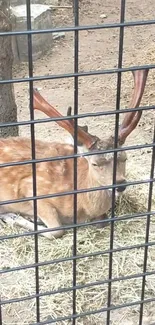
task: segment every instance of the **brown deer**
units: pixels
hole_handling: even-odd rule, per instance
[[[60,160],[41,162],[36,163],[36,174],[37,196],[44,195],[53,194],[70,191],[74,190],[74,160],[70,158]],[[112,185],[113,173],[113,153],[102,153],[86,156],[81,155],[77,160],[77,189],[79,190]],[[45,198],[37,200],[37,207],[38,217],[48,228],[52,228],[52,231],[41,234],[50,239],[53,237],[61,237],[65,231],[59,229],[53,230],[53,228],[61,227],[63,225],[68,225],[73,223],[73,201],[74,195],[67,195],[57,197]],[[0,170],[0,201],[26,198],[33,196],[32,163],[24,165],[1,167]],[[77,193],[77,223],[97,219],[104,218],[104,216],[111,207],[112,201],[112,190],[108,189],[82,193]],[[16,138],[0,139],[1,164],[15,162],[31,160],[31,143],[30,139],[22,138]],[[3,220],[9,223],[20,225],[29,230],[34,230],[34,223],[20,216],[13,214],[18,213],[25,216],[33,217],[33,201],[25,201],[25,202],[9,204],[0,206]],[[97,137],[90,134],[83,128],[79,126],[77,135],[80,152],[89,152],[114,149],[114,136],[102,140]],[[35,149],[36,159],[42,159],[52,157],[73,155],[74,151],[73,145],[58,143],[55,142],[51,143],[35,140]],[[136,127],[141,117],[142,111],[127,112],[118,133],[118,148],[123,145],[127,137]],[[139,71],[139,70],[133,72],[134,80],[134,92],[129,107],[135,109],[139,106],[144,91],[148,73],[148,69]],[[117,162],[116,185],[119,185],[115,192],[120,192],[125,190],[125,181],[126,154],[123,150],[117,153]],[[33,107],[43,112],[51,117],[62,117],[62,115],[43,98],[36,89],[34,92],[34,100]],[[58,124],[69,132],[74,138],[74,120],[65,120],[57,121]],[[38,230],[46,229],[44,226],[38,225]],[[71,115],[71,108],[67,113]]]

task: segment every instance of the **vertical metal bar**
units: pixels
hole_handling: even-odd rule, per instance
[[[77,73],[78,71],[78,61],[79,41],[79,32],[75,30],[74,35],[74,72]],[[74,77],[74,114],[78,114],[78,77]],[[79,2],[78,0],[74,0],[74,22],[75,26],[79,26]],[[76,226],[73,230],[73,256],[76,256],[77,252],[77,231]],[[77,152],[77,118],[74,119],[75,124],[74,135],[74,154],[78,153]],[[74,158],[74,190],[78,189],[77,188],[77,158]],[[74,194],[74,224],[78,223],[77,222],[77,194]],[[73,285],[75,288],[76,284],[76,260],[73,260]],[[73,292],[73,315],[77,314],[76,313],[76,289],[74,289]],[[76,323],[76,319],[74,317],[73,319],[73,325],[77,324]]]
[[[120,27],[119,44],[118,68],[122,68],[123,54],[124,33],[124,27]],[[121,87],[121,71],[117,76],[117,87],[116,106],[116,110],[119,110],[120,108]],[[119,121],[119,114],[115,114],[115,133],[114,148],[117,148],[118,137]],[[120,22],[123,23],[125,19],[125,8],[126,0],[121,0],[121,1]],[[116,180],[117,160],[117,152],[114,152],[114,156],[113,175],[113,184],[116,184]],[[111,251],[113,249],[114,233],[114,221],[111,221],[110,238],[110,247]],[[112,279],[112,268],[113,258],[113,254],[112,251],[109,255],[109,279]],[[113,188],[112,193],[112,201],[111,218],[115,217],[114,216],[115,204],[115,188]],[[111,281],[108,285],[108,298],[107,307],[110,308],[111,304],[111,291],[112,285]],[[106,325],[110,325],[110,310],[107,311],[107,316]]]
[[[2,318],[2,305],[0,303],[0,325],[3,325]],[[1,303],[1,298],[0,301]]]
[[[151,218],[152,199],[153,193],[153,181],[149,183],[149,187],[148,204],[148,212],[150,212],[150,213],[147,217],[146,226],[146,230],[145,243],[148,243],[149,241],[150,224]],[[155,147],[153,147],[152,150],[152,157],[150,175],[150,179],[152,179],[154,178],[155,160]],[[144,253],[144,257],[143,272],[145,272],[147,271],[147,267],[148,251],[149,246],[145,246]],[[142,279],[142,286],[141,297],[141,301],[143,301],[145,297],[145,288],[146,276],[144,275]],[[141,303],[140,307],[139,324],[140,325],[142,325],[143,315],[144,303]],[[153,141],[155,144],[155,122],[154,125],[154,132]]]
[[[32,35],[28,33],[28,53],[29,77],[33,77],[33,67],[32,46]],[[33,81],[29,81],[30,104],[30,120],[34,120],[33,99]],[[35,128],[33,122],[31,125],[31,143],[32,159],[35,159]],[[31,30],[32,29],[31,22],[31,0],[27,0],[27,30]],[[37,196],[36,177],[36,164],[32,162],[32,167],[33,187],[33,196]],[[33,200],[34,220],[34,230],[37,230],[37,200]],[[39,263],[38,252],[38,236],[36,233],[34,237],[35,243],[35,263]],[[40,304],[39,297],[36,297],[36,319],[38,323],[40,320]],[[39,294],[39,269],[37,266],[35,270],[36,294]]]

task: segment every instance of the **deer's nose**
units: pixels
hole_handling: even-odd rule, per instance
[[[121,186],[118,187],[117,189],[117,192],[124,192],[126,188],[126,184],[125,186],[126,182],[126,180],[122,180],[124,181],[120,181],[116,183]],[[121,185],[122,184],[122,187]]]

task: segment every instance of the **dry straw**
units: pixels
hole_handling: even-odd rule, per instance
[[[1,242],[0,252],[1,268],[4,269],[34,263],[34,240],[32,237],[12,239]],[[3,299],[17,298],[35,294],[35,269],[28,269],[1,275],[1,295]],[[40,292],[55,291],[61,288],[65,288],[72,287],[73,276],[72,271],[73,270],[72,261],[68,261],[41,267],[39,268],[40,288]],[[132,245],[142,244],[145,242],[146,222],[146,217],[115,222],[114,248],[126,247]],[[100,255],[93,257],[89,257],[77,260],[77,285],[84,285],[92,282],[105,281],[108,277],[109,258],[107,254]],[[96,229],[96,227],[90,227],[78,230],[77,241],[77,255],[87,254],[101,251],[105,251],[109,249],[110,225],[102,229]],[[125,250],[113,253],[113,278],[131,275],[135,275],[143,272],[144,248]],[[61,239],[51,241],[39,236],[39,262],[50,261],[72,256],[73,242],[73,235],[71,230]],[[68,315],[72,313],[72,291],[64,293],[51,295],[40,298],[41,316],[41,320],[45,320],[49,317],[55,318]],[[77,290],[77,313],[89,311],[106,307],[107,301],[107,284],[103,284]],[[35,322],[35,299],[7,305],[3,307],[4,317],[3,324],[29,324]],[[141,278],[117,281],[112,283],[112,305],[118,305],[140,300],[142,283]],[[140,187],[135,191],[131,186],[116,205],[116,215],[123,215],[146,211],[146,198],[147,186],[143,186],[143,193]],[[112,324],[125,324],[130,325],[138,323],[138,306],[134,306],[112,312]],[[77,319],[77,324],[81,324],[103,325],[106,316],[105,312],[83,318]],[[155,275],[146,277],[146,288],[145,299],[150,298],[155,296]],[[155,267],[155,249],[153,245],[148,251],[148,271],[154,271]],[[17,228],[12,229],[4,225],[1,229],[1,234],[9,234],[21,232],[21,229]],[[144,314],[148,317],[152,315],[155,305],[153,302],[146,305],[144,309]],[[154,216],[151,220],[150,234],[149,241],[155,241],[155,227]],[[63,321],[56,324],[71,324],[71,321]],[[155,205],[153,200],[153,209]]]

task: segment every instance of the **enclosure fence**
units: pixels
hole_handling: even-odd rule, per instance
[[[145,284],[147,275],[155,275],[155,270],[147,272],[148,248],[155,245],[155,242],[149,240],[150,223],[151,217],[154,217],[155,213],[152,209],[153,185],[155,180],[154,175],[155,149],[155,127],[154,129],[152,143],[141,145],[126,146],[122,149],[117,147],[118,137],[119,120],[120,114],[124,114],[126,111],[131,112],[135,110],[133,108],[127,109],[120,109],[121,86],[122,74],[128,71],[143,70],[147,68],[154,69],[155,65],[150,65],[134,66],[127,68],[122,68],[123,56],[124,30],[129,27],[149,25],[155,24],[155,20],[133,21],[131,22],[125,21],[125,12],[126,0],[120,0],[120,22],[108,24],[79,26],[79,0],[74,0],[74,27],[54,28],[46,30],[32,30],[31,23],[31,0],[26,0],[27,12],[27,30],[23,31],[0,32],[0,37],[6,37],[14,35],[27,35],[28,44],[29,76],[25,78],[18,78],[10,80],[0,80],[0,85],[8,83],[22,83],[29,82],[29,94],[30,120],[26,121],[10,123],[0,123],[0,127],[30,125],[31,133],[32,155],[32,160],[4,164],[0,164],[0,168],[15,165],[13,166],[32,164],[33,174],[33,197],[29,197],[16,200],[8,200],[0,202],[0,206],[16,202],[33,201],[34,217],[34,231],[1,236],[0,240],[5,241],[13,238],[17,238],[29,236],[34,236],[35,244],[35,259],[34,263],[0,270],[1,275],[5,273],[19,271],[17,270],[35,269],[35,278],[36,294],[14,299],[1,300],[0,305],[0,325],[4,325],[3,316],[3,306],[17,302],[26,301],[32,299],[36,299],[36,322],[32,325],[41,325],[61,322],[70,320],[71,324],[76,325],[78,319],[93,314],[104,312],[106,313],[106,325],[110,325],[111,311],[135,305],[139,306],[139,325],[143,325],[143,314],[144,304],[155,301],[155,298],[145,299]],[[104,116],[110,116],[115,115],[115,149],[103,150],[102,153],[113,152],[114,156],[113,185],[110,187],[113,193],[111,214],[111,218],[100,221],[95,221],[84,223],[77,223],[77,195],[82,192],[88,192],[108,189],[107,185],[94,188],[78,190],[77,185],[77,159],[80,155],[77,150],[77,132],[78,120],[85,117]],[[45,232],[51,232],[53,229],[37,230],[38,225],[37,216],[37,201],[47,197],[58,197],[74,194],[74,221],[73,225],[62,226],[57,229],[73,230],[73,249],[72,256],[50,261],[40,262],[39,259],[38,234]],[[118,186],[116,183],[116,169],[117,153],[123,150],[129,151],[143,148],[150,148],[152,151],[152,156],[150,168],[150,178],[139,181],[127,182],[126,186],[145,184],[149,184],[148,205],[147,212],[131,214],[120,216],[115,216],[115,190]],[[74,32],[74,73],[70,73],[44,76],[33,76],[32,35],[57,32]],[[112,28],[119,29],[118,64],[117,68],[92,71],[79,72],[79,32],[87,30],[112,29]],[[33,85],[34,81],[45,80],[54,80],[60,78],[74,78],[74,115],[66,117],[35,120],[33,106]],[[109,74],[117,74],[117,83],[116,110],[107,111],[84,114],[78,114],[78,101],[79,77],[83,77],[95,75],[107,75]],[[36,159],[35,154],[35,124],[44,123],[69,119],[74,119],[75,124],[74,145],[74,155],[55,157],[43,159]],[[57,161],[74,158],[74,190],[63,193],[58,193],[45,196],[37,196],[36,183],[36,163],[46,161]],[[99,251],[94,253],[79,255],[77,251],[77,233],[78,229],[92,225],[101,223],[108,222],[110,227],[109,249],[105,251]],[[40,292],[39,277],[39,267],[53,264],[72,260],[73,274],[72,287],[62,288],[56,291]],[[114,224],[119,221],[135,219],[146,216],[146,231],[145,242],[142,244],[136,244],[125,247],[114,248]],[[109,254],[109,276],[106,280],[89,283],[81,285],[77,285],[77,274],[76,265],[78,260],[93,256],[104,255]],[[131,255],[134,248],[144,248],[143,267],[143,272],[132,275],[117,277],[113,278],[113,253],[125,250],[131,250]],[[45,296],[58,294],[72,292],[72,314],[56,318],[53,318],[42,321],[40,317],[40,299]],[[97,286],[103,284],[108,284],[107,306],[100,309],[81,313],[77,313],[77,291],[83,288]],[[141,300],[116,306],[111,303],[112,298],[111,293],[112,283],[125,280],[135,278],[142,280],[141,293]],[[148,106],[135,109],[138,111],[146,111],[154,110],[155,106]],[[85,157],[93,153],[85,153]],[[49,249],[51,244],[53,243],[49,243]]]

